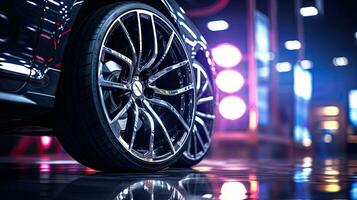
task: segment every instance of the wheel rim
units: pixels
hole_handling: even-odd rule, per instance
[[[133,200],[138,199],[174,199],[181,200],[185,199],[184,194],[178,189],[173,185],[165,181],[159,180],[154,180],[150,179],[152,180],[146,180],[140,181],[130,185],[130,186],[126,188],[117,195],[114,199],[119,200],[129,199]]]
[[[100,99],[108,123],[114,135],[120,143],[130,154],[143,161],[153,163],[166,161],[178,153],[186,141],[194,123],[195,103],[195,87],[191,65],[182,41],[171,25],[162,18],[151,11],[143,10],[131,10],[118,17],[111,25],[107,31],[102,44],[99,56],[98,73],[98,80]]]
[[[212,83],[204,68],[198,62],[194,62],[193,67],[196,74],[196,82],[197,100],[197,104],[195,122],[190,140],[187,149],[184,153],[184,156],[188,159],[195,161],[200,160],[206,154],[210,147],[214,121],[215,117],[215,95]]]

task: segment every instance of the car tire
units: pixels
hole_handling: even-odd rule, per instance
[[[191,64],[181,38],[169,19],[155,9],[145,4],[133,2],[126,2],[111,5],[101,8],[91,14],[73,30],[65,56],[56,105],[57,125],[56,131],[60,142],[68,153],[81,163],[93,169],[104,171],[133,171],[146,172],[155,171],[166,168],[178,160],[186,146],[193,126],[195,107],[195,96],[194,77]],[[186,86],[184,90],[173,90],[176,82]],[[166,79],[171,80],[172,84],[162,84]],[[163,88],[171,86],[171,90],[167,89],[160,89],[159,86]],[[143,28],[148,28],[143,35]],[[118,52],[114,51],[114,47],[118,48]],[[184,60],[177,64],[178,60]],[[169,100],[168,94],[172,95]],[[114,119],[111,118],[114,112]]]

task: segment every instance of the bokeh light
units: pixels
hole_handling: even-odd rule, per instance
[[[300,14],[305,17],[309,17],[318,15],[319,12],[317,8],[313,6],[308,6],[310,7],[304,7],[300,9]]]
[[[333,64],[338,67],[347,66],[349,63],[349,61],[347,57],[337,57],[333,58]]]
[[[290,72],[292,70],[292,66],[291,63],[287,62],[281,62],[276,64],[276,68],[277,72],[283,73],[286,72]]]
[[[285,48],[288,50],[297,50],[301,49],[302,45],[300,41],[296,40],[292,40],[290,41],[286,41],[285,44]]]
[[[216,82],[219,89],[224,92],[229,93],[233,93],[238,91],[243,87],[244,83],[244,79],[242,75],[238,72],[233,70],[225,70],[223,71],[222,71],[217,75]]]
[[[48,136],[41,136],[41,144],[43,148],[47,149],[51,146],[52,140],[52,138]]]
[[[230,200],[237,199],[235,200],[245,199],[248,197],[247,194],[248,192],[246,188],[243,183],[239,182],[227,182],[223,184],[221,188],[221,192],[220,199],[223,200]]]
[[[245,103],[241,98],[233,96],[231,96],[223,98],[219,105],[219,109],[220,113],[225,119],[232,120],[236,120],[242,117],[245,113],[247,109],[247,107]]]
[[[216,21],[211,21],[207,23],[207,28],[212,31],[220,31],[227,30],[229,27],[229,23],[227,21],[223,20],[218,20]]]
[[[235,46],[231,44],[225,43],[220,45],[219,45],[215,48],[212,49],[212,55],[214,60],[217,64],[218,65],[225,68],[230,68],[234,67],[239,64],[242,60],[242,54],[240,50]]]

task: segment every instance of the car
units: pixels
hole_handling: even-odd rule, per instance
[[[106,171],[132,171],[147,172],[160,170],[171,166],[188,167],[195,165],[207,154],[210,145],[215,115],[215,88],[212,80],[215,75],[206,40],[185,14],[184,10],[174,0],[156,0],[130,1],[108,0],[14,0],[0,2],[0,129],[1,133],[33,135],[50,134],[56,136],[66,151],[75,159],[84,165],[97,170]]]

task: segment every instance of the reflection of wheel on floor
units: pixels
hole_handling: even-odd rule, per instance
[[[109,200],[127,200],[166,199],[174,200],[195,199],[213,199],[213,192],[211,183],[207,176],[203,173],[196,171],[190,171],[181,170],[162,173],[152,174],[146,174],[136,175],[138,174],[116,175],[112,174],[84,176],[77,179],[66,185],[59,195],[54,199],[62,200],[83,199],[90,200],[94,199]]]
[[[176,164],[176,166],[186,167],[190,167],[199,163],[204,157],[207,153],[210,147],[213,128],[215,116],[215,111],[216,101],[214,86],[211,78],[199,62],[195,61],[193,64],[194,70],[196,74],[197,105],[195,121],[193,132],[189,142],[186,150],[180,160]]]
[[[87,18],[79,27],[74,34],[71,45],[65,59],[65,67],[62,75],[60,97],[58,101],[59,111],[59,139],[67,151],[75,158],[85,165],[95,169],[109,171],[127,170],[150,171],[166,168],[178,159],[185,148],[193,126],[195,109],[195,88],[193,71],[182,40],[169,20],[158,11],[153,8],[141,3],[121,3],[100,9]]]
[[[180,189],[181,189],[181,187],[184,192],[184,196],[188,199],[206,199],[204,200],[214,199],[213,194],[213,189],[211,184],[207,176],[203,173],[196,171],[195,172],[187,174],[185,178],[181,179],[179,182]]]
[[[175,187],[169,183],[163,180],[142,180],[131,185],[126,188],[117,195],[115,199],[118,200],[134,200],[157,199],[163,199],[184,200],[185,198],[181,191],[180,191]]]

